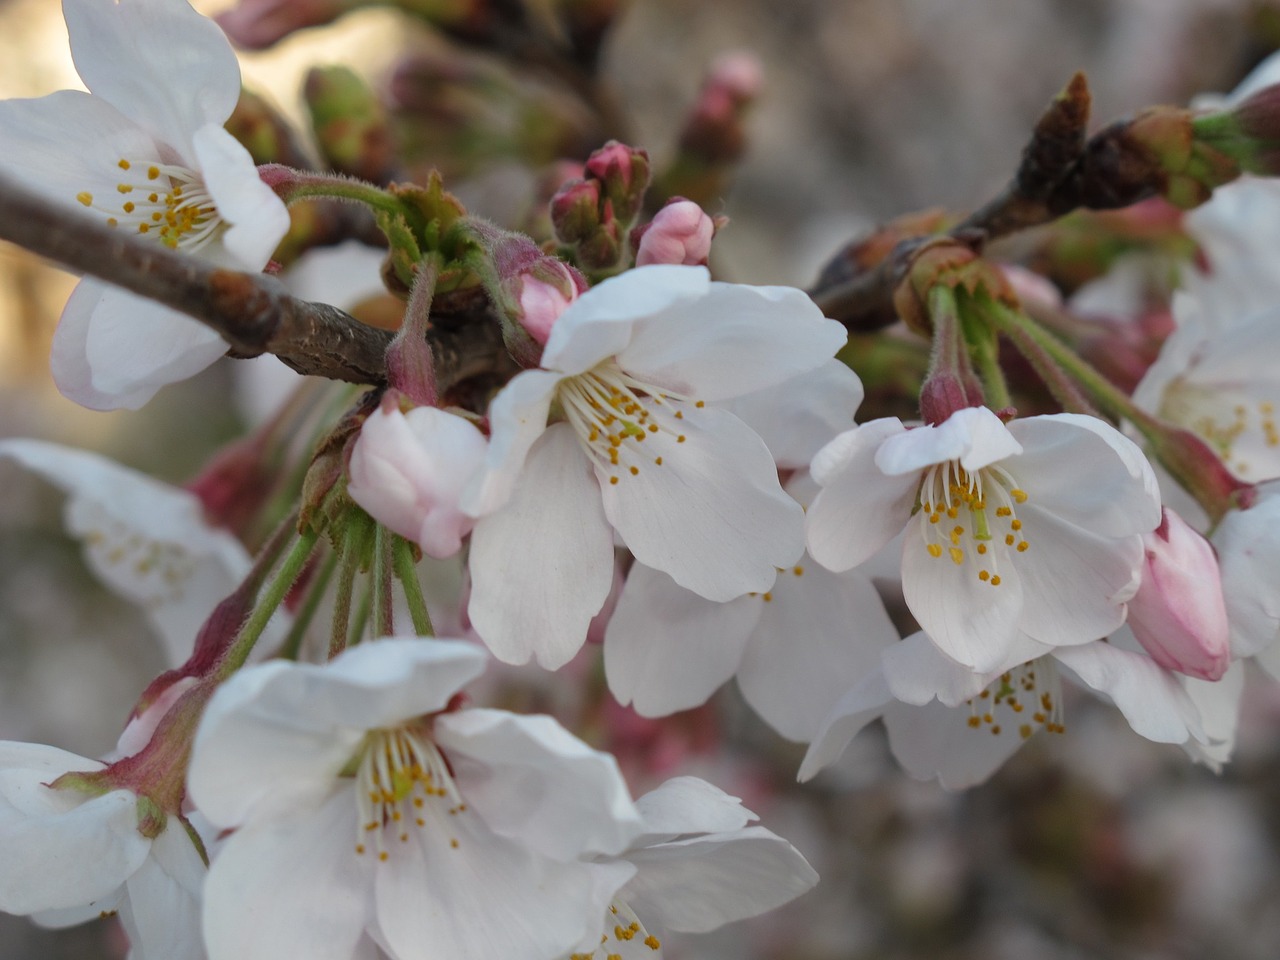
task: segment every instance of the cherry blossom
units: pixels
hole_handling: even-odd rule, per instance
[[[181,0],[66,0],[63,6],[75,68],[91,92],[60,91],[39,99],[0,101],[0,127],[5,145],[0,170],[55,201],[76,206],[111,226],[237,269],[260,270],[289,226],[284,204],[260,179],[248,152],[222,127],[238,101],[241,79],[235,55],[220,29]],[[212,330],[180,314],[90,278],[74,289],[53,340],[52,365],[57,386],[71,399],[96,409],[141,407],[164,385],[191,376],[224,354],[227,346]]]
[[[50,786],[66,773],[102,770],[102,764],[50,746],[0,741],[0,841],[6,853],[0,866],[0,911],[30,916],[45,926],[69,926],[118,912],[129,936],[135,960],[203,960],[199,932],[199,897],[205,871],[202,857],[181,823],[173,816],[153,839],[139,830],[143,810],[138,796],[123,788],[92,796],[69,787]]]
[[[463,509],[479,518],[472,536],[470,616],[474,627],[500,659],[520,664],[533,656],[548,669],[562,665],[575,654],[611,586],[615,534],[638,559],[703,597],[719,601],[770,588],[778,569],[793,566],[802,551],[801,510],[779,487],[774,460],[760,437],[737,417],[713,404],[788,381],[821,367],[846,339],[842,326],[824,318],[803,293],[794,289],[713,283],[703,267],[649,266],[626,272],[587,291],[567,307],[552,329],[538,369],[521,372],[500,392],[489,409],[492,434],[486,470],[463,498]]]
[[[0,441],[0,457],[9,457],[68,493],[64,514],[67,532],[82,541],[86,560],[91,570],[112,590],[140,606],[163,643],[169,664],[178,665],[187,659],[200,626],[216,606],[248,573],[251,562],[243,546],[228,532],[211,526],[205,519],[199,498],[92,453],[32,439],[18,438]]]
[[[802,856],[785,840],[765,828],[747,825],[758,818],[738,800],[699,778],[677,776],[635,801],[643,820],[645,833],[616,859],[634,869],[631,876],[609,904],[599,946],[592,952],[575,953],[571,960],[621,958],[625,960],[661,960],[662,940],[656,933],[669,931],[700,933],[774,909],[812,888],[819,878]]]
[[[810,553],[820,563],[838,572],[862,563],[905,527],[902,572],[904,598],[914,617],[943,652],[959,662],[985,672],[1006,660],[1020,632],[1050,646],[1080,645],[1111,633],[1125,620],[1125,603],[1137,589],[1143,554],[1142,535],[1160,523],[1160,500],[1151,467],[1133,443],[1097,418],[1066,413],[1015,420],[1007,426],[987,408],[965,408],[938,425],[908,429],[896,418],[877,419],[839,436],[819,452],[811,466],[821,488],[806,517]]]
[[[1067,647],[1051,647],[1021,635],[1005,662],[988,671],[975,672],[947,658],[922,631],[881,650],[879,667],[868,672],[834,707],[802,763],[798,778],[806,781],[839,757],[848,743],[872,720],[883,718],[893,754],[909,773],[920,779],[937,779],[948,789],[962,789],[984,781],[1028,739],[1041,730],[1060,734],[1066,730],[1062,685],[1064,674],[1114,703],[1137,733],[1153,741],[1171,743],[1208,742],[1196,707],[1178,675],[1159,667],[1147,654],[1102,641]]]
[[[601,916],[628,872],[600,870],[583,858],[618,855],[641,833],[641,821],[612,758],[588,748],[548,717],[524,717],[489,709],[445,710],[459,689],[483,671],[484,650],[468,642],[402,638],[366,642],[322,666],[277,661],[240,670],[213,696],[196,737],[188,785],[195,803],[215,826],[234,830],[213,860],[206,887],[204,929],[210,960],[268,958],[286,954],[346,960],[368,939],[398,960],[430,957],[551,959],[595,944]]]

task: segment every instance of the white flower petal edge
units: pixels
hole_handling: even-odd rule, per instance
[[[240,79],[236,57],[218,27],[183,2],[160,0],[65,0],[64,9],[73,57],[91,95],[62,91],[41,99],[0,101],[0,132],[6,145],[0,168],[54,201],[84,209],[108,225],[187,252],[197,252],[221,264],[251,270],[260,269],[290,225],[283,203],[261,180],[247,151],[222,128],[239,97]],[[226,348],[217,336],[195,322],[153,302],[85,280],[90,286],[69,299],[53,343],[52,365],[57,386],[71,399],[96,409],[138,408],[162,386],[189,376],[213,362]]]
[[[484,651],[464,641],[395,638],[371,641],[345,652],[324,666],[278,663],[246,668],[227,681],[211,700],[196,738],[189,777],[191,797],[217,827],[233,830],[211,865],[203,919],[211,960],[263,960],[296,950],[326,960],[346,960],[368,939],[399,960],[424,960],[441,955],[468,960],[507,956],[541,959],[565,955],[599,934],[599,917],[630,871],[605,873],[577,857],[584,852],[624,848],[642,831],[641,821],[612,759],[592,751],[547,718],[519,718],[497,711],[438,712],[484,667]],[[280,888],[292,891],[284,904],[277,895]]]
[[[700,933],[774,909],[812,888],[819,878],[804,858],[786,841],[765,828],[746,825],[757,818],[734,797],[697,778],[683,777],[668,781],[636,802],[645,817],[646,832],[619,859],[634,867],[634,873],[613,899],[605,919],[603,941],[590,956],[601,959],[616,954],[628,959],[660,955],[661,942],[652,930]]]
[[[33,439],[0,439],[0,458],[9,457],[67,493],[64,517],[68,533],[82,540],[88,565],[112,590],[141,606],[163,642],[169,664],[176,667],[187,659],[199,628],[217,604],[233,590],[252,565],[245,548],[229,533],[207,524],[199,498],[91,453]]]

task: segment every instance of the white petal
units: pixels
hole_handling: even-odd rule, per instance
[[[147,400],[161,387],[187,378],[201,371],[225,354],[228,346],[213,330],[187,316],[122,290],[103,286],[92,304],[82,350],[92,374],[92,390],[114,399],[114,406],[118,407],[147,391]],[[54,352],[73,350],[75,345],[55,334]],[[90,297],[86,293],[84,304],[72,297],[64,310],[83,309]],[[96,282],[85,280],[76,289],[97,286]]]
[[[827,716],[805,755],[796,778],[802,782],[812,779],[819,771],[837,760],[851,740],[869,723],[881,716],[894,699],[881,670],[876,670],[865,677],[841,698]]]
[[[895,698],[905,703],[920,706],[936,699],[948,706],[956,706],[979,694],[999,674],[991,671],[979,673],[948,658],[933,643],[922,630],[885,649],[881,657],[886,681]]]
[[[803,511],[779,486],[774,462],[760,438],[734,416],[723,410],[686,408],[684,418],[677,421],[654,406],[655,420],[664,428],[636,446],[650,459],[641,460],[631,449],[627,453],[637,461],[616,467],[620,481],[614,485],[602,468],[597,467],[607,517],[638,560],[670,575],[677,583],[711,600],[726,601],[749,591],[765,591],[773,582],[777,567],[793,564],[803,550]]]
[[[1030,503],[1046,508],[1069,522],[1096,533],[1117,537],[1151,531],[1161,522],[1159,487],[1149,462],[1135,444],[1099,418],[1075,414],[1062,414],[1014,420],[1008,428],[1024,447],[1024,453],[1009,470],[1031,497]]]
[[[742,829],[757,817],[743,806],[740,799],[729,795],[706,781],[689,775],[670,779],[638,799],[635,804],[644,821],[645,837],[635,846],[647,846],[654,842],[655,837],[673,838],[680,835],[699,833],[721,833]]]
[[[970,557],[957,565],[945,554],[936,558],[927,552],[921,527],[927,520],[921,511],[911,520],[904,541],[902,570],[904,598],[919,624],[945,655],[962,664],[984,672],[1004,662],[1017,637],[1017,626],[1024,607],[1024,593],[1020,577],[1010,575],[997,586],[979,579],[977,567]]]
[[[780,573],[749,643],[737,679],[746,701],[782,736],[806,743],[816,735],[832,706],[865,675],[878,668],[880,651],[899,638],[872,583],[857,570],[835,575],[802,556],[801,564]]]
[[[12,99],[0,101],[0,139],[6,147],[0,154],[0,169],[30,189],[103,222],[125,199],[117,192],[121,171],[117,164],[121,158],[159,158],[159,149],[151,135],[108,103],[80,91],[59,91],[39,99]],[[92,198],[88,208],[77,198],[84,192]]]
[[[918,476],[888,476],[875,465],[875,453],[886,438],[903,434],[904,426],[893,417],[870,422],[838,436],[817,453],[811,466],[813,477],[823,488],[809,506],[805,521],[808,550],[815,560],[831,570],[845,571],[865,561],[903,529],[909,520],[919,485]]]
[[[1196,708],[1207,742],[1203,744],[1192,741],[1185,742],[1182,747],[1192,758],[1207,765],[1216,772],[1230,759],[1234,750],[1245,678],[1245,662],[1237,660],[1233,662],[1221,679],[1215,683],[1185,676],[1181,681]],[[1259,655],[1258,662],[1263,666],[1263,657]],[[1275,672],[1264,666],[1275,677]]]
[[[360,644],[324,666],[277,661],[242,669],[218,689],[207,707],[195,739],[188,788],[197,807],[219,827],[234,827],[264,812],[325,796],[369,729],[387,727],[443,708],[456,691],[483,671],[484,651],[467,642],[405,638]]]
[[[998,734],[991,733],[993,727],[969,727],[968,720],[971,715],[968,707],[949,708],[936,701],[922,706],[893,704],[885,711],[884,719],[891,749],[895,757],[911,775],[919,779],[936,779],[947,789],[960,790],[983,782],[1011,756],[1024,742],[1020,732],[1010,724],[1003,725]]]
[[[70,790],[54,790],[45,785],[68,771],[100,770],[101,764],[52,747],[35,744],[0,742],[0,846],[4,851],[4,869],[0,871],[0,911],[21,914],[69,908],[101,900],[113,894],[145,861],[152,843],[137,832],[137,797],[131,792],[119,789],[91,799]]]
[[[1215,532],[1212,541],[1217,551],[1230,629],[1232,655],[1236,658],[1250,656],[1270,648],[1280,641],[1280,594],[1275,589],[1275,572],[1280,566],[1280,482],[1259,486],[1259,500],[1249,509],[1228,511]]]
[[[380,864],[376,875],[376,905],[379,933],[396,960],[493,960],[497,958],[552,958],[569,954],[598,923],[612,893],[595,882],[590,864],[557,863],[489,832],[474,814],[464,813],[418,831],[408,844],[397,845],[386,863]]]
[[[94,95],[102,97],[177,152],[191,165],[190,137],[205,124],[223,124],[236,106],[240,90],[239,65],[228,41],[216,24],[195,12],[188,4],[158,0],[118,0],[109,4],[95,0],[63,0],[72,54],[78,72]]]
[[[1137,586],[1144,554],[1141,538],[1135,535],[1114,540],[1098,536],[1028,502],[1017,509],[1029,547],[1026,552],[1010,554],[1013,561],[999,590],[1017,580],[1023,589],[1023,608],[1017,625],[1036,640],[1056,646],[1089,642],[1112,633],[1125,619],[1125,602]]]
[[[957,459],[965,469],[971,472],[1021,453],[1022,448],[1010,431],[992,411],[984,407],[969,407],[957,411],[941,424],[918,427],[885,441],[876,454],[875,463],[886,474],[900,475],[918,472],[929,466]]]
[[[738,670],[746,642],[760,615],[761,603],[758,597],[741,597],[722,604],[708,600],[675,584],[667,575],[635,562],[605,631],[604,660],[609,689],[621,705],[632,705],[641,716],[662,716],[701,705]]]
[[[750,426],[765,442],[778,465],[785,469],[805,468],[821,448],[836,436],[852,427],[854,415],[864,396],[863,386],[857,375],[841,361],[832,359],[805,375],[788,380],[778,386],[750,393],[725,402],[723,406]]]
[[[704,297],[710,285],[709,273],[705,268],[661,265],[633,269],[599,283],[574,300],[553,325],[541,361],[543,367],[570,375],[585,372],[606,358],[617,355],[630,340],[636,322],[672,309],[680,304]]]
[[[219,240],[245,270],[255,271],[264,266],[290,226],[289,214],[283,202],[261,178],[249,152],[219,124],[203,126],[195,132],[193,143],[201,174],[220,218],[230,226]]]
[[[596,481],[570,427],[560,423],[547,430],[531,452],[519,487],[510,501],[497,512],[480,518],[472,534],[470,560],[472,588],[468,611],[474,629],[499,659],[511,663],[525,663],[533,656],[547,669],[557,669],[573,657],[585,640],[591,619],[600,611],[612,586],[614,565],[613,536],[605,518]]]
[[[813,888],[819,876],[792,845],[765,828],[756,826],[730,832],[675,841],[634,851],[627,856],[639,868],[636,876],[624,887],[621,895],[641,918],[655,917],[668,929],[696,933],[707,932],[725,924],[770,911]]]
[[[1182,743],[1190,738],[1203,739],[1196,708],[1175,674],[1161,668],[1148,656],[1119,649],[1107,643],[1097,642],[1081,646],[1055,650],[1053,656],[1073,671],[1085,684],[1107,696],[1119,709],[1137,733],[1155,742]]]
[[[709,401],[723,400],[778,385],[822,366],[847,341],[847,332],[838,322],[825,318],[805,293],[789,287],[757,287],[738,284],[712,283],[707,295],[695,300],[686,300],[635,324],[630,342],[618,355],[618,366],[643,382],[657,384],[671,391]]]
[[[551,858],[566,860],[593,853],[616,854],[623,850],[640,831],[640,819],[613,756],[590,748],[549,716],[522,716],[498,710],[470,709],[438,716],[433,730],[436,741],[447,754],[463,797],[497,834],[517,841]]]
[[[492,431],[484,470],[473,480],[461,499],[461,508],[473,517],[479,517],[495,511],[509,500],[517,484],[531,449],[547,428],[547,416],[560,375],[544,371],[526,370],[514,377],[497,395],[490,406],[489,417]]]
[[[201,894],[207,868],[178,818],[170,817],[165,829],[152,844],[151,855],[127,882],[128,899],[121,911],[121,917],[137,960],[204,960],[205,954],[201,930]]]
[[[354,780],[313,808],[296,808],[277,820],[243,826],[226,840],[211,865],[204,892],[203,929],[209,960],[278,960],[283,957],[304,956],[313,960],[350,960],[371,911],[368,904],[376,861],[354,852],[360,829],[354,795]]]

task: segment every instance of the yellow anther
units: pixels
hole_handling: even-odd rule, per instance
[[[610,484],[615,485],[619,482],[619,478],[616,476],[610,476]]]
[[[954,546],[949,548],[949,555],[954,564],[960,565],[963,563],[964,557],[964,551],[958,547]]]
[[[686,439],[686,435],[677,435],[677,443],[684,443]]]
[[[127,194],[131,193],[134,189],[132,185],[124,184],[118,184],[117,187],[117,191],[122,194]]]
[[[1023,541],[1018,544],[1016,548],[1018,552],[1025,552],[1028,548],[1029,544],[1025,541]]]
[[[1000,725],[996,724],[991,727],[991,733],[994,735],[998,735],[1001,733],[1001,729]]]
[[[650,933],[644,941],[644,944],[652,950],[657,951],[661,946],[661,941]]]
[[[930,555],[935,558],[941,557],[942,553],[942,547],[938,544],[927,544],[927,550]]]
[[[86,191],[85,192],[81,192],[76,195],[76,199],[82,204],[89,207],[93,201],[93,195]]]
[[[700,400],[695,402],[695,407],[700,408],[705,407],[705,402]]]
[[[1017,503],[1024,503],[1028,499],[1028,495],[1025,491],[1015,488],[1010,490],[1010,494]]]
[[[158,178],[160,174],[160,170],[157,166],[153,165],[148,168],[147,177],[150,180],[154,180]]]
[[[128,160],[124,159],[120,159],[118,162],[118,167],[123,170],[128,170],[131,168],[131,164]]]
[[[772,602],[773,597],[771,592],[765,592],[762,596],[763,602]]]
[[[1022,724],[1019,728],[1019,732],[1022,739],[1028,739],[1032,734],[1032,727],[1028,724]]]
[[[655,458],[654,464],[660,466],[663,464],[663,458],[660,456]]]
[[[986,544],[982,543],[978,543],[976,547],[977,553],[981,555],[987,553],[987,549]]]
[[[633,465],[629,468],[630,472],[633,476],[638,475],[639,471],[638,467]]]
[[[971,727],[976,728],[981,725],[981,721],[979,717],[975,715],[968,717],[968,725]]]
[[[997,586],[1001,584],[1001,579],[999,575],[994,575],[991,577],[990,584],[993,586]]]
[[[1011,520],[1010,526],[1012,530],[1017,531],[1021,530],[1023,526],[1022,521],[1018,519]]]
[[[983,581],[989,580],[990,576],[989,571],[985,570],[981,570],[978,575],[979,579]]]
[[[804,567],[798,565],[793,568],[793,574],[796,576],[802,576],[804,572]]]

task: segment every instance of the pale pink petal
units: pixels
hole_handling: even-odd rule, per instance
[[[631,270],[597,284],[573,301],[552,327],[541,361],[542,367],[568,375],[583,373],[608,358],[618,355],[630,341],[636,324],[646,318],[663,314],[681,304],[704,298],[710,286],[709,273],[704,267],[655,265]]]
[[[585,641],[590,621],[603,606],[613,580],[613,536],[603,512],[598,484],[570,426],[559,424],[548,429],[530,453],[519,487],[509,502],[497,512],[481,518],[472,533],[470,561],[472,588],[468,611],[474,629],[499,659],[511,663],[525,663],[533,656],[547,669],[556,669],[570,660]]]
[[[1011,724],[1003,726],[998,734],[992,734],[993,727],[972,727],[967,723],[971,714],[968,707],[949,708],[935,701],[921,707],[894,703],[885,711],[884,720],[892,752],[909,774],[919,779],[937,779],[946,789],[959,790],[984,782],[1025,742],[1020,731]]]
[[[590,748],[549,716],[524,716],[498,710],[470,709],[439,715],[434,724],[435,740],[448,756],[461,794],[492,831],[551,858],[564,861],[591,854],[616,854],[624,850],[641,829],[640,818],[613,756]]]
[[[635,324],[630,343],[618,353],[618,366],[639,379],[685,395],[709,401],[722,400],[772,387],[812,371],[828,361],[847,340],[847,332],[838,322],[825,318],[805,293],[794,288],[712,283],[707,295],[697,300],[683,302]]]
[[[635,804],[643,819],[646,834],[633,845],[637,847],[650,846],[658,837],[673,838],[684,834],[705,833],[719,833],[740,830],[757,817],[743,806],[740,799],[729,795],[715,786],[697,777],[682,776],[670,779],[637,799]]]
[[[966,470],[973,471],[1021,453],[1022,449],[1009,430],[992,411],[984,407],[969,407],[956,412],[941,424],[918,427],[885,440],[875,454],[875,463],[885,474],[900,475],[917,473],[927,467],[957,459]]]
[[[865,726],[883,715],[887,707],[895,702],[881,670],[875,670],[866,676],[843,696],[830,712],[807,750],[797,774],[797,779],[802,782],[812,779],[817,773],[837,760],[851,741]]]
[[[674,841],[630,852],[627,858],[639,868],[636,875],[623,889],[621,895],[641,919],[653,916],[667,929],[693,933],[707,932],[728,923],[767,912],[805,893],[817,883],[818,875],[790,843],[758,825],[731,832]]]
[[[852,427],[854,415],[864,396],[863,386],[857,375],[841,361],[832,359],[806,375],[789,380],[778,386],[750,393],[725,402],[721,405],[747,423],[765,442],[780,468],[795,469],[806,467],[821,448],[836,436]]]
[[[360,830],[352,780],[315,805],[297,808],[275,820],[243,826],[224,842],[213,862],[204,890],[203,929],[209,960],[278,960],[283,957],[305,956],[311,960],[349,960],[372,911],[368,904],[373,869],[387,866],[354,852]]]
[[[776,568],[794,563],[803,549],[803,511],[780,489],[773,460],[760,438],[733,415],[721,410],[686,408],[684,419],[674,420],[664,408],[651,407],[654,419],[663,429],[649,435],[643,444],[627,445],[613,484],[604,470],[597,465],[606,516],[639,561],[669,574],[677,583],[711,600],[726,601],[747,592],[767,590],[774,580]]]
[[[161,0],[63,0],[63,10],[76,69],[93,94],[106,100],[171,148],[191,167],[191,136],[205,124],[223,124],[233,111],[240,94],[240,71],[235,55],[219,27],[184,3]]]
[[[121,918],[136,956],[169,960],[204,960],[205,954],[201,932],[202,889],[207,871],[204,863],[180,821],[171,816],[165,829],[152,843],[151,855],[127,881],[128,898],[121,910]]]
[[[1133,442],[1096,417],[1073,414],[1059,414],[1012,421],[1009,428],[1026,452],[1009,468],[1023,490],[1029,494],[1031,505],[1039,505],[1072,524],[1114,538],[1148,532],[1160,524],[1160,498],[1156,478],[1144,455]]]
[[[968,558],[956,564],[948,555],[932,556],[926,549],[922,526],[925,521],[923,513],[918,513],[907,528],[903,549],[902,578],[905,601],[920,625],[945,655],[964,665],[985,673],[1004,662],[1010,648],[1015,642],[1026,599],[1021,577],[1009,575],[997,585],[979,579],[977,566]],[[1019,562],[1026,555],[1016,555]]]
[[[814,738],[833,705],[864,676],[879,667],[879,651],[899,638],[874,586],[857,570],[835,575],[804,557],[798,565],[780,572],[768,602],[763,602],[759,623],[749,641],[737,679],[746,700],[759,715],[785,738],[806,742]]]
[[[193,143],[199,169],[220,218],[229,226],[220,241],[244,269],[256,271],[264,266],[289,228],[291,219],[285,205],[271,188],[262,181],[250,153],[219,124],[204,126],[195,132]]]
[[[461,500],[462,509],[473,517],[479,517],[494,511],[507,502],[520,479],[522,470],[532,447],[547,428],[547,417],[560,375],[540,370],[526,370],[514,377],[495,397],[490,407],[491,436],[485,467],[470,483]]]
[[[662,716],[701,705],[738,670],[747,639],[758,620],[762,604],[758,597],[741,597],[722,604],[708,600],[675,584],[669,576],[637,562],[633,565],[605,633],[604,664],[610,690],[621,705],[632,705],[639,715],[650,717]]]
[[[902,530],[910,518],[920,482],[918,475],[888,476],[875,465],[875,453],[886,439],[904,433],[902,423],[892,417],[869,422],[838,436],[817,453],[811,466],[813,477],[823,488],[809,505],[805,522],[808,550],[817,562],[834,571],[845,571],[864,562]]]
[[[1204,740],[1196,709],[1177,676],[1159,666],[1147,656],[1119,649],[1102,641],[1081,646],[1055,650],[1053,656],[1060,663],[1068,667],[1088,686],[1106,696],[1119,709],[1136,733],[1156,742],[1181,743],[1191,739]]]

